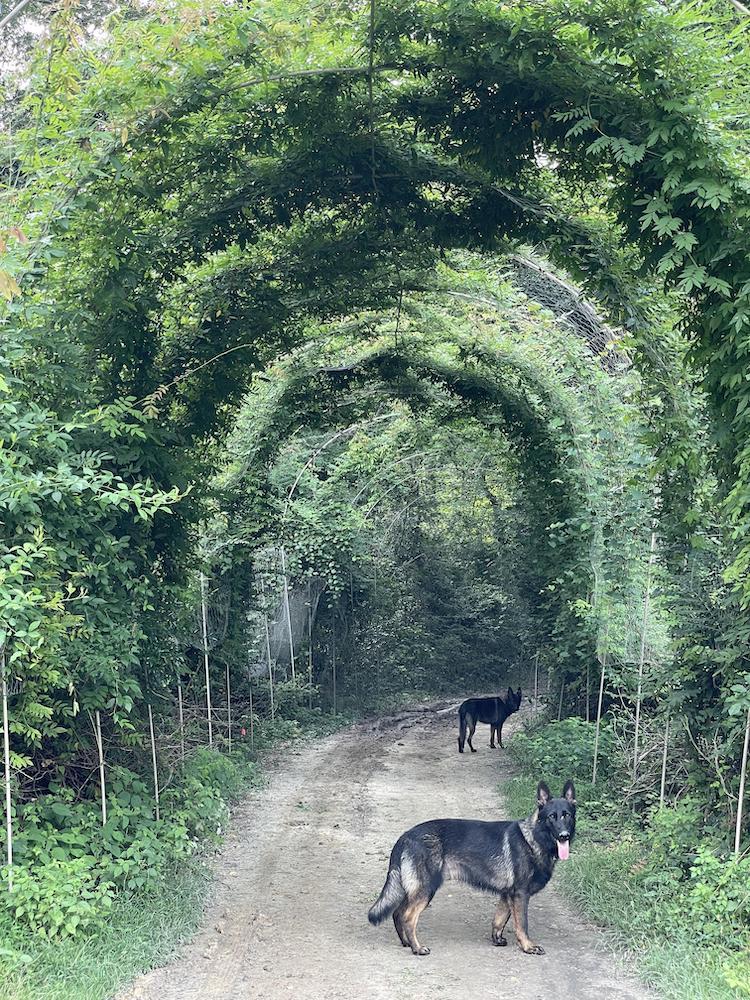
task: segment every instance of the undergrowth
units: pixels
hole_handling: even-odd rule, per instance
[[[591,784],[595,726],[574,718],[517,733],[508,745],[520,772],[502,786],[512,815],[527,815],[534,806],[537,780],[544,779],[555,793],[568,777],[575,781],[578,805],[577,834],[569,863],[558,863],[554,883],[593,921],[608,931],[612,945],[635,954],[640,974],[668,1000],[733,1000],[750,997],[750,857],[735,857],[712,838],[710,828],[699,837],[701,804],[691,797],[636,818],[618,794],[622,778],[607,728],[603,729],[597,786]]]
[[[200,920],[209,879],[206,858],[220,843],[227,828],[231,803],[263,780],[257,752],[279,743],[323,736],[348,723],[349,718],[302,711],[297,719],[256,726],[254,752],[243,742],[230,753],[200,747],[190,753],[161,798],[161,819],[155,820],[153,793],[142,777],[124,768],[113,768],[109,785],[107,825],[102,828],[98,804],[92,800],[75,801],[63,790],[27,805],[18,817],[13,893],[0,894],[0,995],[5,1000],[103,1000],[140,972],[165,961],[179,943],[194,932]]]

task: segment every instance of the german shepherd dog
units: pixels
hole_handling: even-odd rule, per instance
[[[375,926],[391,915],[402,946],[411,948],[414,955],[428,955],[430,950],[417,939],[417,925],[420,915],[445,880],[458,881],[499,896],[490,935],[495,946],[506,946],[504,930],[512,913],[517,943],[525,954],[544,955],[544,949],[528,937],[528,899],[544,888],[551,878],[557,860],[567,860],[575,831],[576,803],[573,781],[566,781],[560,798],[553,798],[547,785],[540,781],[537,791],[537,808],[529,817],[516,821],[487,822],[470,820],[440,819],[422,823],[405,832],[396,842],[391,853],[387,878],[379,897],[368,912],[369,921]]]
[[[495,737],[497,737],[499,747],[503,749],[502,738],[502,727],[505,720],[519,709],[522,698],[521,687],[515,693],[510,686],[505,697],[472,698],[465,701],[459,706],[459,725],[458,748],[460,753],[464,753],[464,746],[467,741],[472,753],[476,751],[471,742],[478,722],[490,724],[490,747],[495,749]]]

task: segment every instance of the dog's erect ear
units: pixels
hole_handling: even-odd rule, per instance
[[[575,805],[576,803],[575,789],[572,781],[568,780],[563,787],[562,796],[569,802]]]
[[[538,783],[537,794],[537,803],[540,808],[547,804],[551,797],[551,793],[546,783],[542,781]]]
[[[513,696],[513,692],[512,687],[509,686],[507,692],[508,697],[512,698]]]

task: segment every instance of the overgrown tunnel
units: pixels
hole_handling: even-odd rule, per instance
[[[559,702],[589,713],[593,704],[592,665],[601,646],[599,608],[621,605],[622,648],[633,641],[633,609],[641,598],[648,452],[638,440],[637,378],[600,320],[593,325],[600,353],[567,317],[559,319],[520,291],[510,260],[463,257],[443,266],[431,289],[401,297],[398,307],[324,327],[308,347],[280,359],[262,374],[241,407],[216,487],[215,517],[202,546],[217,559],[208,571],[217,596],[234,614],[218,615],[225,627],[214,658],[235,664],[234,690],[242,690],[244,669],[235,649],[248,646],[257,701],[270,711],[270,684],[302,678],[297,696],[331,710],[337,673],[337,708],[381,708],[407,694],[502,688],[510,680],[529,679],[532,661],[560,693]],[[527,266],[547,276],[547,292],[560,280],[530,259]]]
[[[17,919],[49,930],[42,901],[62,890],[98,901],[143,886],[144,857],[181,862],[225,820],[224,793],[262,745],[418,699],[540,686],[536,706],[586,749],[578,762],[598,817],[614,816],[595,784],[600,736],[607,740],[620,818],[670,852],[688,826],[699,851],[684,842],[671,870],[687,895],[692,863],[738,864],[750,831],[744,802],[750,739],[750,390],[746,372],[750,293],[746,112],[727,95],[750,71],[738,8],[589,0],[492,3],[476,0],[232,4],[176,0],[124,6],[101,30],[79,33],[82,4],[62,4],[7,109],[6,218],[0,226],[0,495],[5,551],[0,561],[1,671],[5,715],[6,857],[36,900]]]

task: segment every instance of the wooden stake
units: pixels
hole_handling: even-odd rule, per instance
[[[261,577],[261,590],[263,602],[263,615],[265,634],[265,640],[269,681],[271,721],[273,722],[275,717],[274,696],[274,685],[272,664],[270,646],[270,639],[268,617],[265,605],[265,589],[262,574]]]
[[[748,755],[748,748],[750,741],[750,707],[747,714],[744,741],[741,767],[740,786],[739,791],[735,835],[735,855],[739,855],[740,851],[744,799],[747,761]]]
[[[538,672],[540,651],[537,649],[535,656],[534,679],[534,698],[532,716],[536,714],[538,707]]]
[[[284,589],[284,601],[287,621],[291,671],[292,680],[296,680],[293,638],[290,610],[288,581],[286,571],[285,549],[283,545],[280,548]]]
[[[665,732],[663,752],[661,776],[660,789],[660,809],[664,808],[665,796],[666,772],[668,753],[668,747],[670,728],[670,717],[668,713],[665,725]]]
[[[562,717],[562,711],[563,701],[565,686],[565,681],[564,676],[561,681],[560,693],[558,713],[557,722],[561,721]]]
[[[160,800],[158,776],[157,761],[157,756],[154,731],[152,707],[149,703],[148,709],[153,771],[155,799],[155,812],[156,820],[160,821]]]
[[[656,534],[652,531],[651,536],[650,551],[644,600],[639,661],[638,683],[636,703],[633,772],[633,783],[636,779],[638,770],[638,757],[640,726],[640,717],[642,697],[643,677],[645,658],[647,622],[650,602],[652,568],[655,556],[656,540]]]
[[[592,785],[596,785],[600,731],[602,714],[603,698],[607,660],[607,646],[605,640],[605,645],[601,659],[601,671],[596,719],[595,742],[592,775]]]
[[[179,719],[180,741],[180,751],[181,759],[184,763],[185,757],[185,741],[184,718],[183,699],[181,683],[178,681],[178,707]]]
[[[206,694],[207,717],[208,725],[209,747],[213,747],[212,705],[210,683],[209,655],[208,644],[207,621],[207,595],[206,597],[207,583],[206,578],[202,570],[200,576],[202,623],[202,629]]]
[[[8,892],[13,893],[13,837],[10,759],[9,724],[8,719],[8,700],[6,666],[6,650],[4,644],[0,653],[0,670],[2,674],[3,732],[4,750],[5,811],[6,819],[6,850],[8,873]]]

